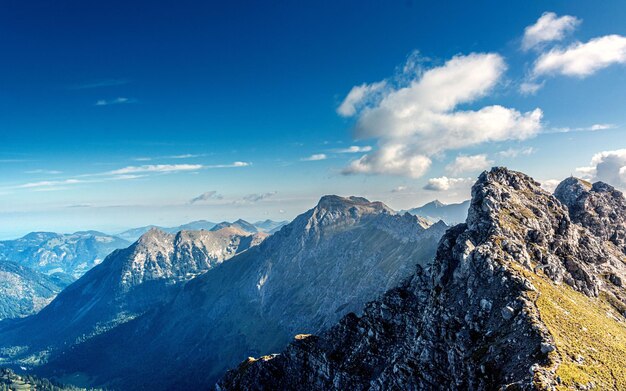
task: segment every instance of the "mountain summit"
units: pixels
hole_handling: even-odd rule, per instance
[[[588,184],[571,178],[560,185],[555,197],[546,192],[529,176],[502,168],[495,168],[482,174],[474,186],[467,221],[448,230],[441,241],[431,270],[419,268],[412,278],[366,306],[362,316],[349,314],[328,331],[317,336],[301,335],[281,354],[249,359],[227,375],[218,385],[218,390],[270,389],[356,390],[417,389],[474,390],[507,389],[532,390],[573,389],[625,389],[626,325],[626,293],[623,284],[626,273],[626,258],[620,247],[624,196],[604,183]]]
[[[433,259],[437,243],[447,228],[443,223],[432,225],[417,217],[407,214],[400,216],[383,204],[356,197],[327,196],[322,198],[316,207],[302,214],[262,243],[192,279],[173,295],[125,324],[63,351],[51,359],[40,370],[43,375],[60,374],[68,375],[85,374],[91,378],[94,386],[125,389],[145,388],[158,389],[211,387],[227,370],[248,356],[283,349],[296,332],[318,333],[327,329],[348,313],[362,313],[365,303],[375,299],[413,274],[419,265],[426,266]],[[156,251],[169,241],[165,233],[151,232],[149,249]],[[167,361],[168,370],[155,373],[154,368],[160,366]],[[129,268],[141,275],[147,275],[140,266]],[[193,252],[188,262],[198,259]],[[50,313],[59,311],[51,304]],[[167,264],[166,257],[156,264]]]

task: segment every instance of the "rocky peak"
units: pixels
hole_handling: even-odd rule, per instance
[[[575,221],[563,204],[527,175],[498,167],[481,175],[474,187],[467,221],[449,229],[439,243],[436,258],[430,269],[419,268],[413,279],[384,295],[381,299],[369,304],[361,317],[349,314],[325,334],[296,340],[282,354],[243,364],[229,374],[217,387],[222,390],[245,389],[251,385],[256,389],[427,389],[476,390],[499,389],[540,390],[554,389],[560,382],[568,388],[587,389],[595,384],[608,389],[626,385],[626,378],[614,376],[625,352],[620,342],[607,342],[603,336],[605,327],[611,329],[612,339],[626,340],[623,324],[626,315],[626,295],[621,285],[624,278],[626,260],[617,248]],[[581,194],[594,191],[592,186],[583,186],[570,180],[570,187]],[[607,366],[604,375],[597,372],[598,349],[604,349],[602,363]],[[599,340],[609,344],[603,347],[596,345]],[[606,194],[615,195],[605,185]],[[583,374],[570,372],[574,367]]]
[[[576,223],[581,225],[603,240],[612,242],[626,255],[626,200],[623,194],[610,185],[602,182],[597,182],[592,185],[585,181],[576,178],[570,177],[559,184],[554,194],[557,199],[567,207],[571,220]]]

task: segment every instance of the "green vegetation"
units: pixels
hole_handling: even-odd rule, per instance
[[[626,327],[623,316],[618,313],[612,303],[614,299],[607,292],[596,298],[591,298],[574,290],[566,284],[557,285],[547,279],[524,270],[525,275],[538,288],[538,292],[528,294],[534,299],[542,320],[548,328],[555,341],[557,350],[551,354],[557,355],[560,363],[555,371],[561,382],[557,389],[562,390],[578,389],[582,386],[588,387],[593,384],[593,389],[606,390],[626,390]]]

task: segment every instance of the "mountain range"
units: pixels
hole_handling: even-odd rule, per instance
[[[52,303],[38,314],[22,321],[0,326],[0,345],[6,353],[2,360],[22,366],[35,367],[36,373],[67,379],[81,377],[87,384],[123,389],[137,388],[164,389],[176,387],[210,387],[226,370],[248,355],[284,347],[295,331],[319,332],[331,326],[345,314],[362,311],[364,304],[410,276],[417,264],[426,265],[433,257],[437,242],[447,228],[444,223],[433,224],[409,214],[399,215],[381,203],[354,197],[327,196],[322,198],[316,207],[301,215],[257,246],[249,247],[240,254],[211,268],[198,266],[198,246],[178,238],[184,233],[177,234],[174,243],[187,243],[183,256],[165,256],[179,252],[168,233],[151,230],[127,250],[118,250],[59,295]],[[216,231],[198,231],[193,235],[209,235],[238,228],[226,227]],[[160,375],[153,372],[154,368],[167,360],[169,368]]]
[[[116,249],[127,247],[131,243],[118,237],[95,231],[82,231],[69,234],[62,234],[50,232],[32,232],[19,239],[0,241],[0,261],[11,261],[45,274],[63,273],[76,279],[103,260],[111,252]]]
[[[248,359],[224,378],[216,388],[220,390],[342,390],[436,389],[447,390],[590,390],[626,390],[626,309],[624,228],[626,224],[626,202],[622,193],[602,182],[592,184],[573,178],[562,181],[553,196],[543,190],[538,182],[523,174],[502,168],[495,168],[482,174],[474,187],[467,221],[448,230],[440,243],[431,268],[418,267],[412,278],[385,293],[382,298],[368,304],[362,316],[351,313],[323,334],[298,336],[282,353]]]
[[[460,203],[452,204],[444,204],[438,200],[434,200],[420,207],[410,209],[405,212],[422,217],[435,222],[441,220],[450,226],[464,222],[467,216],[470,204],[469,200]]]

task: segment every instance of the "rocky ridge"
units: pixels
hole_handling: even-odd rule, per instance
[[[322,335],[298,335],[283,353],[248,359],[219,382],[217,390],[315,389],[387,390],[391,389],[440,390],[624,389],[626,385],[624,371],[626,348],[626,298],[621,282],[626,271],[625,260],[620,244],[624,199],[622,194],[602,183],[591,186],[567,179],[554,196],[547,193],[530,177],[501,167],[482,174],[472,190],[472,198],[467,221],[448,230],[440,242],[432,268],[419,267],[411,280],[389,291],[379,300],[369,303],[361,316],[350,314]]]

